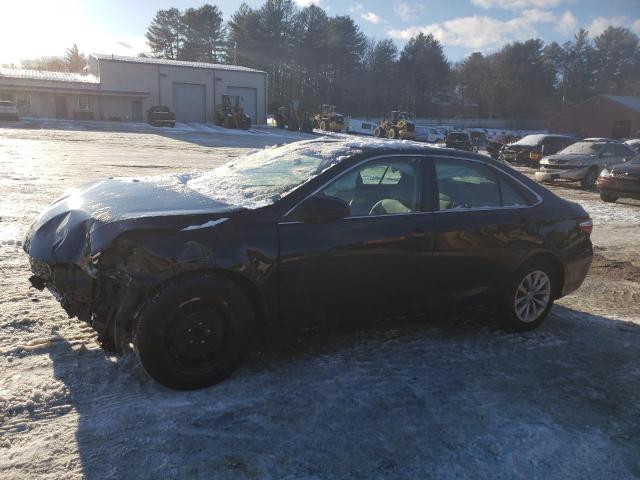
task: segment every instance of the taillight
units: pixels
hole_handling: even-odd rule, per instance
[[[592,233],[593,227],[593,223],[591,219],[580,222],[579,225],[580,231],[589,235]]]

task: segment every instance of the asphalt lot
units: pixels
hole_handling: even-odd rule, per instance
[[[0,478],[272,478],[276,479],[365,478],[546,478],[640,478],[640,202],[602,203],[596,194],[568,186],[552,187],[559,194],[583,204],[594,220],[595,261],[583,288],[558,302],[540,330],[524,334],[505,333],[475,318],[444,322],[436,317],[421,325],[397,325],[350,334],[336,334],[293,339],[252,354],[242,368],[223,384],[197,392],[174,392],[160,387],[147,377],[133,355],[109,357],[96,344],[92,329],[66,316],[52,296],[28,288],[29,265],[20,245],[25,229],[42,208],[69,187],[104,176],[142,176],[207,169],[252,149],[303,137],[266,128],[239,135],[198,130],[168,131],[144,128],[121,131],[97,131],[54,122],[37,129],[0,129],[0,404]]]

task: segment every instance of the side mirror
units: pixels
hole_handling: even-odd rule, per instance
[[[308,198],[298,205],[293,213],[294,218],[305,223],[326,223],[345,218],[350,215],[350,209],[348,204],[344,201],[335,197],[320,195],[315,195]]]

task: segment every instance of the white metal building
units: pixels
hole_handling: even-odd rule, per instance
[[[224,94],[239,96],[245,111],[255,124],[266,124],[267,86],[267,76],[265,72],[241,66],[98,54],[90,54],[87,74],[51,72],[0,68],[0,98],[15,101],[21,117],[62,118],[90,118],[98,120],[131,121],[146,121],[146,112],[151,106],[164,105],[175,111],[178,122],[209,122],[213,120],[213,112]]]

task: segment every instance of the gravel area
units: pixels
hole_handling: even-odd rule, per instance
[[[68,188],[99,177],[147,175],[208,169],[252,149],[305,137],[267,128],[241,134],[191,128],[168,131],[139,126],[122,131],[100,131],[52,122],[29,129],[0,129],[0,455],[0,478],[203,478],[330,479],[421,478],[566,479],[640,478],[640,202],[604,204],[595,193],[568,186],[551,187],[561,195],[582,203],[594,219],[595,262],[583,288],[558,302],[546,323],[539,330],[521,335],[500,331],[480,319],[431,320],[419,325],[389,325],[363,331],[288,339],[253,354],[237,373],[220,385],[191,393],[166,390],[146,376],[133,354],[113,358],[98,348],[92,329],[66,315],[51,295],[28,288],[29,267],[21,245],[25,228],[43,207]]]

